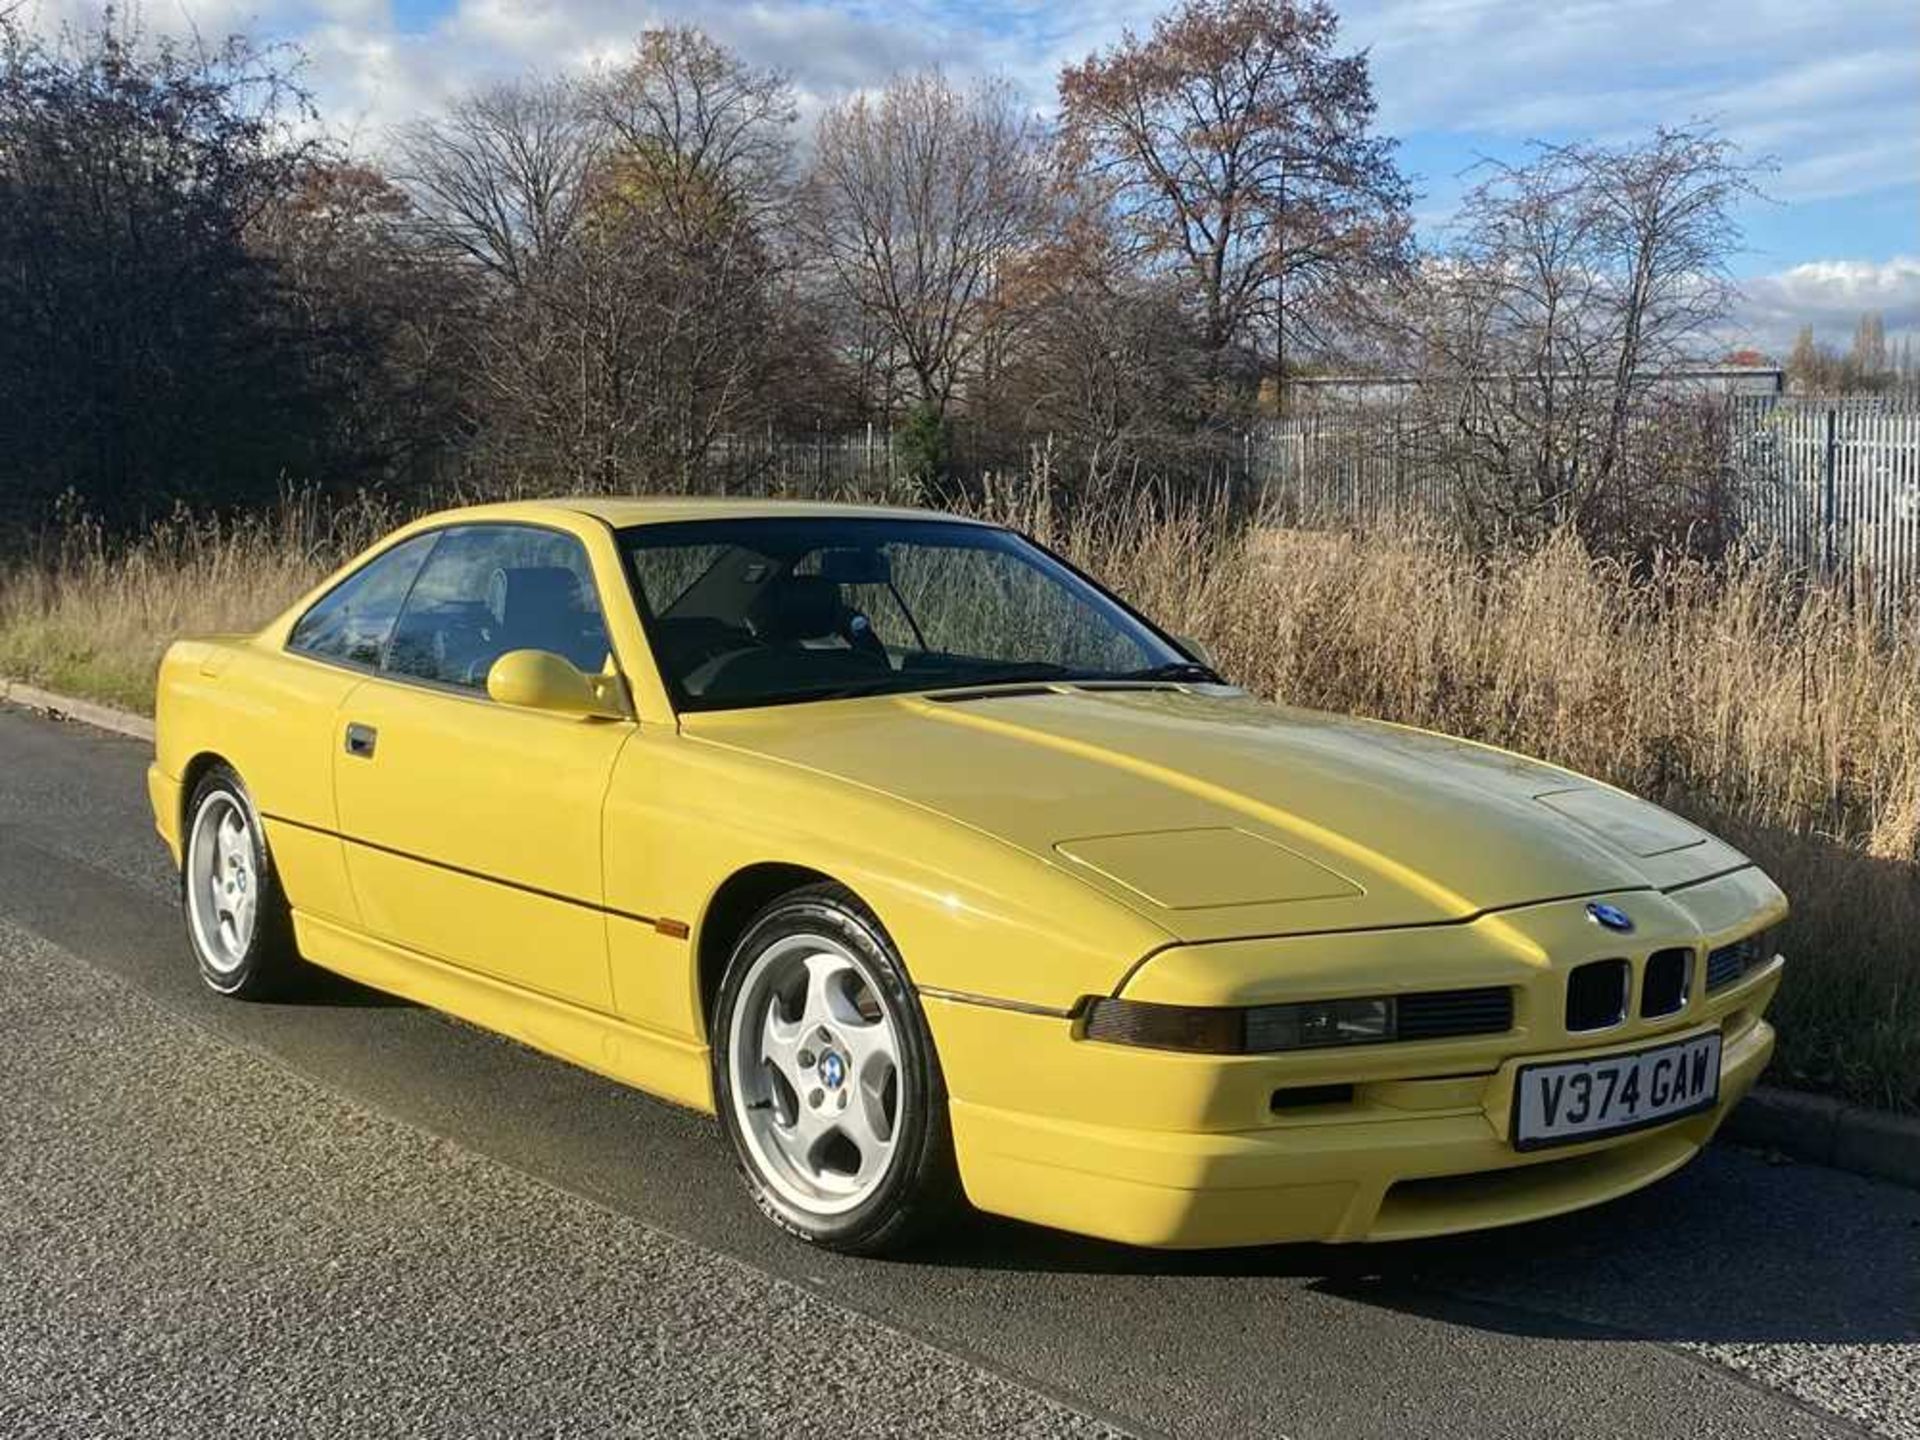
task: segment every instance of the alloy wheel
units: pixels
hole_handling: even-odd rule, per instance
[[[817,933],[798,933],[776,939],[753,961],[732,1011],[729,1056],[732,1103],[750,1156],[764,1181],[795,1207],[818,1216],[839,1215],[859,1205],[883,1182],[894,1160],[896,1135],[904,1101],[899,1024],[866,962],[836,938]]]
[[[226,790],[216,790],[206,796],[195,815],[189,838],[186,884],[190,918],[202,957],[209,968],[221,976],[234,974],[244,962],[252,942],[258,909],[259,879],[251,817],[239,799]]]

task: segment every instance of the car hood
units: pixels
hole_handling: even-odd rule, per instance
[[[1015,845],[1124,902],[1184,941],[1438,923],[1546,899],[1682,885],[1747,863],[1733,848],[1659,808],[1567,771],[1483,746],[1404,727],[1269,705],[1223,687],[1121,688],[1064,685],[931,696],[894,697],[689,715],[686,733],[889,794]]]

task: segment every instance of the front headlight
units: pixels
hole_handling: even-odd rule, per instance
[[[1392,998],[1339,999],[1252,1007],[1193,1007],[1104,998],[1090,1002],[1083,1032],[1086,1038],[1114,1043],[1210,1054],[1262,1053],[1390,1041],[1397,1037],[1396,1004]]]
[[[1246,1011],[1246,1049],[1253,1052],[1273,1051],[1389,1040],[1395,1037],[1395,1003],[1390,997],[1301,1003],[1256,1007]]]

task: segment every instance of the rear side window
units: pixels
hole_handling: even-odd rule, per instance
[[[386,652],[385,669],[392,674],[483,692],[491,666],[503,654],[520,648],[558,653],[589,674],[603,669],[610,649],[598,596],[584,548],[573,536],[532,526],[487,524],[447,529],[412,587]]]
[[[288,649],[317,657],[376,668],[408,592],[439,536],[429,533],[414,537],[384,552],[341,581],[302,616],[289,635]]]

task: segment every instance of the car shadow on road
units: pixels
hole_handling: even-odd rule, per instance
[[[335,1008],[419,1008],[410,1000],[366,986],[347,978],[311,965],[304,965],[285,1000],[289,1005]]]
[[[1920,1194],[1815,1166],[1776,1164],[1754,1153],[1721,1143],[1688,1169],[1638,1194],[1570,1215],[1472,1235],[1376,1245],[1297,1245],[1201,1252],[1139,1250],[999,1221],[985,1221],[925,1261],[983,1268],[1057,1273],[1288,1279],[1333,1297],[1457,1324],[1534,1337],[1597,1336],[1685,1343],[1920,1344]]]

